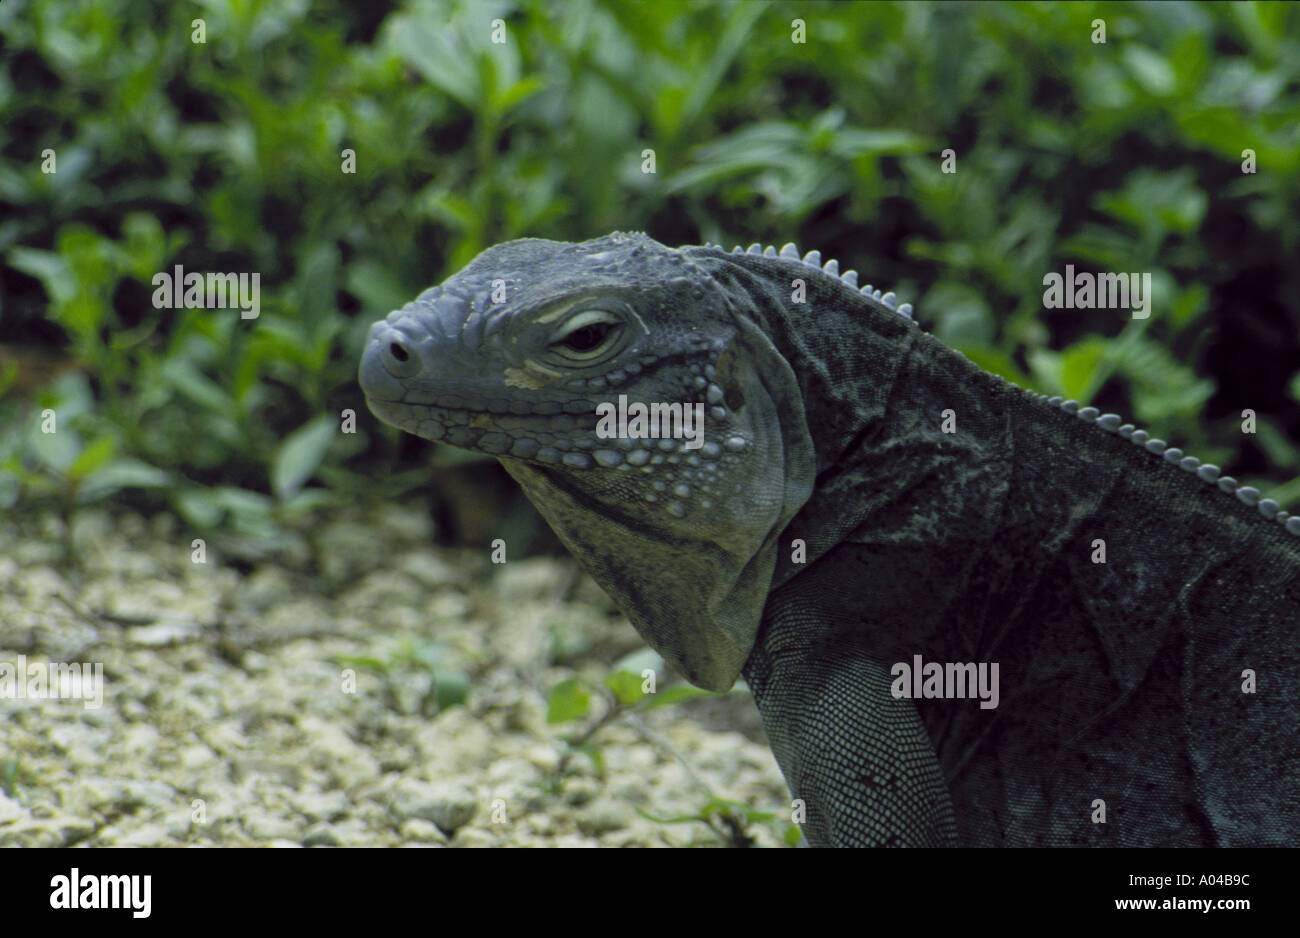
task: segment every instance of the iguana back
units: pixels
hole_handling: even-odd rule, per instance
[[[697,685],[725,690],[743,668],[811,844],[1222,845],[1293,843],[1300,828],[1300,652],[1300,518],[1112,416],[1023,390],[981,370],[916,327],[903,306],[815,255],[784,249],[665,248],[641,234],[616,234],[580,244],[527,240],[502,244],[373,328],[360,373],[372,411],[411,433],[498,455],[563,540],[655,648]],[[598,407],[614,402],[701,404],[703,441],[603,437]],[[950,695],[981,666],[996,677],[997,701]]]

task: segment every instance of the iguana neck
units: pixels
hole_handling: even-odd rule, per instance
[[[998,536],[1017,538],[1017,555],[1041,560],[1055,553],[1085,518],[1095,518],[1100,532],[1146,518],[1177,540],[1177,530],[1201,523],[1231,526],[1236,537],[1286,553],[1294,550],[1300,522],[1254,490],[1124,424],[1118,418],[1030,392],[983,371],[883,303],[833,278],[768,255],[711,253],[712,275],[730,286],[726,293],[740,297],[733,314],[753,319],[793,370],[815,447],[817,480],[814,494],[786,529],[773,586],[778,586],[847,538],[863,544],[907,544],[924,551],[967,551]],[[790,544],[797,537],[807,544],[805,563],[792,562]],[[1177,554],[1177,546],[1158,541],[1145,549],[1161,553]],[[806,293],[804,303],[791,302],[796,279]]]
[[[735,311],[754,319],[794,370],[816,451],[817,484],[813,495],[785,531],[774,586],[799,572],[803,565],[792,561],[791,538],[806,542],[806,563],[811,563],[858,528],[860,536],[933,548],[994,536],[1010,480],[1015,437],[1010,411],[1025,392],[983,371],[882,304],[814,271],[805,276],[806,304],[791,304],[790,266],[761,256],[731,256],[715,276],[732,281],[731,293],[748,298],[748,308]]]

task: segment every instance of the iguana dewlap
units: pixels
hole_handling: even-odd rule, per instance
[[[710,245],[669,249],[641,234],[618,233],[579,244],[529,239],[500,244],[372,328],[359,373],[371,409],[383,420],[425,438],[498,456],[556,532],[654,648],[698,686],[723,691],[742,673],[753,692],[809,841],[815,845],[1295,845],[1300,826],[1300,517],[1108,413],[1024,390],[982,370],[914,325],[908,306],[794,247],[726,251]],[[703,415],[694,438],[638,437],[634,418],[610,437],[610,406]],[[899,676],[933,662],[948,676],[997,673],[997,700],[952,696],[954,685]]]

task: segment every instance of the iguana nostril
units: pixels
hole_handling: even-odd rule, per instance
[[[395,338],[377,348],[381,353],[380,357],[384,371],[395,378],[401,379],[415,377],[422,369],[421,359],[415,350],[401,338]]]

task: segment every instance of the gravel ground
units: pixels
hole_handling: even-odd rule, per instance
[[[660,817],[696,814],[715,795],[788,818],[789,797],[745,693],[618,717],[593,736],[604,756],[604,773],[585,755],[567,757],[562,735],[595,723],[602,706],[578,724],[547,724],[547,689],[572,676],[600,684],[616,659],[643,646],[631,627],[568,559],[529,559],[492,566],[483,552],[432,548],[427,514],[416,505],[326,516],[276,538],[213,540],[203,564],[192,562],[191,537],[173,517],[84,510],[72,522],[73,564],[62,561],[63,523],[55,516],[14,520],[0,534],[0,695],[5,670],[51,662],[103,664],[103,706],[88,709],[85,699],[0,699],[0,846],[132,845],[345,846],[618,846],[721,845],[729,839],[699,822],[668,824],[645,819],[637,808]],[[753,822],[744,831],[759,846],[780,846],[784,824]],[[464,703],[438,711],[437,695],[455,690],[457,672],[469,683]]]

